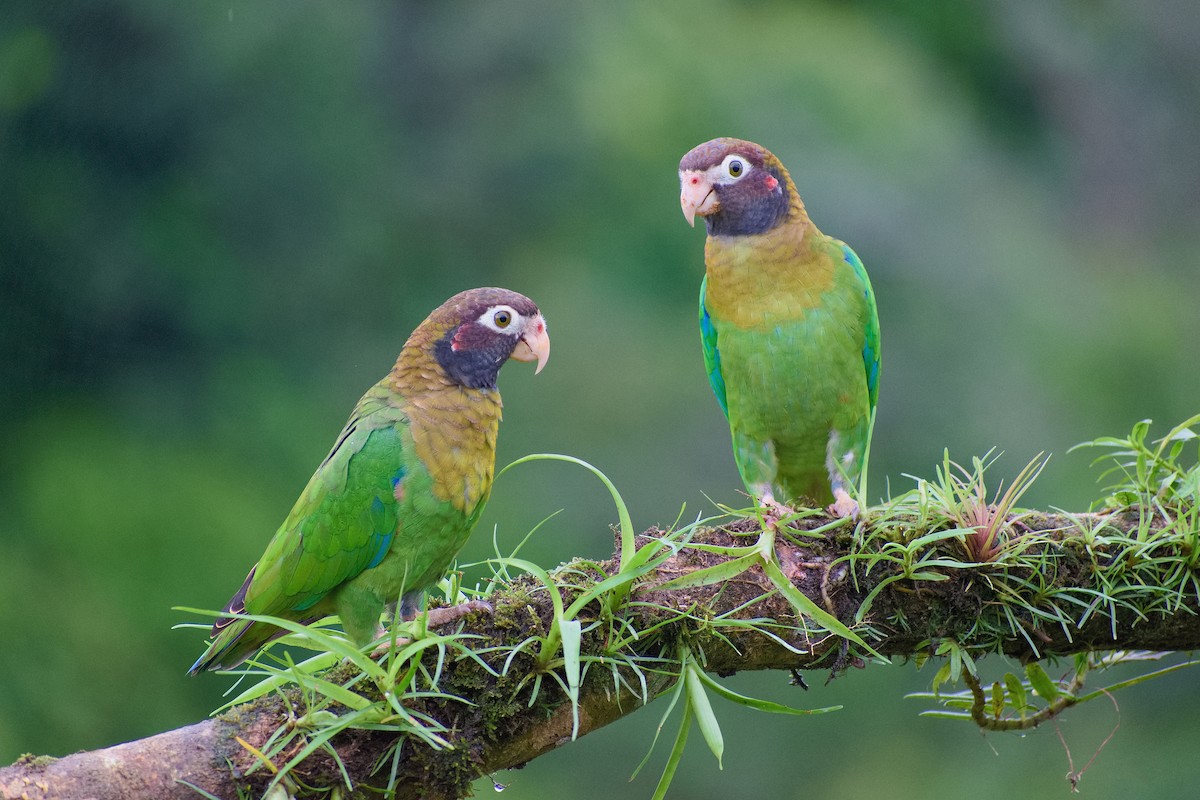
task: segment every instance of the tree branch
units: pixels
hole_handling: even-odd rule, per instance
[[[783,573],[811,601],[848,625],[875,592],[858,634],[882,655],[906,657],[930,652],[939,640],[950,639],[973,654],[1002,653],[1026,661],[1087,651],[1123,649],[1200,650],[1200,585],[1189,583],[1194,556],[1179,537],[1162,535],[1163,523],[1148,525],[1136,515],[1054,515],[1034,513],[1009,521],[1006,555],[991,564],[966,563],[960,536],[917,546],[926,531],[891,522],[889,530],[839,528],[836,534],[804,535],[827,520],[811,518],[776,537],[774,550]],[[724,528],[698,528],[685,545],[677,545],[637,584],[619,613],[640,635],[630,649],[638,657],[675,657],[685,645],[708,671],[721,675],[760,669],[843,669],[857,660],[841,638],[808,623],[756,565],[720,582],[670,589],[658,587],[723,563],[727,557],[695,545],[724,547],[753,545],[760,530],[756,522],[744,519]],[[246,790],[260,793],[272,775],[251,748],[263,748],[273,732],[288,721],[287,705],[273,695],[201,723],[115,747],[56,759],[26,757],[0,772],[0,790],[5,798],[189,798],[199,797],[187,783],[229,800]],[[398,751],[396,797],[462,797],[475,778],[525,763],[571,740],[574,709],[549,679],[530,708],[527,676],[535,662],[523,652],[507,673],[496,676],[471,659],[445,660],[440,682],[441,689],[471,702],[405,698],[405,706],[432,716],[449,729],[450,748],[435,750],[408,739]],[[481,647],[510,646],[550,630],[554,617],[547,590],[526,575],[490,597],[496,614],[467,618],[465,631],[483,637]],[[578,694],[578,735],[585,735],[641,707],[632,670],[619,671],[629,682],[614,682],[614,673],[597,668],[586,671]],[[356,788],[386,786],[393,759],[376,769],[395,741],[392,734],[352,729],[334,738],[338,754]],[[579,562],[560,567],[553,576],[566,602],[618,570],[616,559],[598,564]],[[302,785],[321,788],[344,783],[339,767],[329,755],[318,750],[291,773]],[[601,626],[583,635],[582,654],[603,655],[612,633]],[[650,699],[675,682],[672,673],[646,671]],[[354,672],[347,664],[324,676],[343,682]],[[638,538],[639,547],[665,535],[654,528]],[[591,605],[580,614],[585,630],[597,614]],[[1115,585],[1142,588],[1115,599]]]

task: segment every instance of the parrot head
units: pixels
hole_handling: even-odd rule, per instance
[[[404,349],[432,347],[432,355],[451,382],[473,389],[494,388],[499,370],[508,359],[537,362],[535,373],[540,372],[549,358],[550,343],[544,318],[534,302],[519,293],[500,288],[478,288],[459,293],[442,304],[414,331]]]
[[[732,138],[718,138],[695,147],[682,158],[679,168],[681,187],[681,206],[686,220],[693,225],[695,216],[704,216],[709,235],[738,235],[762,233],[774,228],[785,219],[794,200],[799,200],[790,177],[779,159],[764,148],[751,142]]]

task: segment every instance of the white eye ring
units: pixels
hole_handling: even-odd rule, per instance
[[[489,307],[478,319],[478,323],[498,333],[509,333],[520,330],[524,321],[523,317],[510,306],[505,304],[500,304]]]
[[[730,154],[723,159],[721,166],[722,177],[732,181],[736,181],[741,179],[751,172],[753,168],[748,159],[743,156],[736,154]]]

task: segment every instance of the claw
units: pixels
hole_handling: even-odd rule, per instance
[[[767,491],[757,500],[762,511],[763,522],[766,527],[778,530],[780,521],[795,514],[796,510],[785,504],[777,502],[771,492]]]
[[[473,612],[482,612],[490,615],[495,611],[490,604],[482,600],[473,600],[452,606],[429,609],[426,613],[426,627],[430,628],[439,627],[452,623]],[[388,635],[388,631],[381,625],[376,628],[375,639],[384,638],[383,642],[372,651],[372,658],[378,658],[387,654],[392,648],[392,641]],[[396,637],[394,646],[401,647],[408,645],[412,640],[407,637]]]

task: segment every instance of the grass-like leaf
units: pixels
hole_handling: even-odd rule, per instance
[[[635,532],[627,507],[615,486],[603,472],[584,460],[568,455],[543,453],[527,455],[512,462],[499,471],[496,476],[498,478],[513,467],[529,462],[545,460],[554,460],[575,464],[586,469],[596,476],[608,490],[617,508],[619,522],[622,550],[620,558],[620,567],[624,571],[635,552]]]
[[[718,762],[718,766],[723,769],[723,737],[703,684],[699,677],[701,670],[693,661],[688,661],[684,675],[689,706],[695,716],[702,735]]]
[[[657,727],[649,748],[641,761],[630,776],[630,781],[634,780],[650,759],[665,724],[684,692],[685,684],[683,680],[677,680],[672,688],[670,699]]]
[[[882,660],[886,660],[841,621],[817,605],[789,581],[773,558],[763,562],[764,573],[789,602],[800,614],[811,618],[830,632],[856,643],[873,656]]]
[[[1025,668],[1027,680],[1034,691],[1045,701],[1052,702],[1060,696],[1061,692],[1058,686],[1050,678],[1039,662],[1030,662]]]
[[[685,749],[691,724],[692,710],[690,703],[685,703],[676,739],[652,798],[652,800],[663,800],[676,772]]]
[[[738,704],[763,712],[802,716],[826,713],[843,709],[841,705],[812,709],[800,709],[770,701],[749,697],[736,692],[723,685],[704,672],[697,669],[697,677],[703,685],[722,697]]]
[[[753,548],[751,553],[735,559],[724,561],[712,566],[692,571],[670,580],[656,587],[660,590],[667,591],[685,588],[703,586],[725,581],[737,576],[754,566],[761,561],[760,553],[757,548]]]
[[[581,623],[577,620],[564,620],[559,623],[561,636],[564,665],[564,671],[567,681],[567,693],[572,706],[572,741],[578,736],[579,718],[580,654],[581,644]]]

